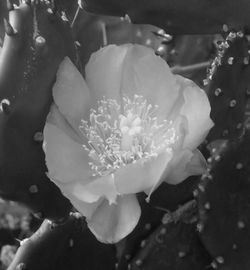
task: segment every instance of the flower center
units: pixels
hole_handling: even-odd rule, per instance
[[[85,150],[89,151],[89,156],[91,160],[89,164],[93,171],[93,175],[103,176],[112,173],[121,167],[130,163],[134,163],[141,159],[146,160],[157,157],[162,151],[172,151],[171,146],[177,141],[178,137],[171,121],[164,120],[159,122],[157,118],[157,106],[153,106],[146,101],[142,96],[134,95],[133,99],[124,96],[122,106],[118,104],[116,100],[104,98],[98,102],[98,106],[97,110],[91,110],[89,122],[82,119],[82,125],[79,127],[83,134],[88,140],[88,145],[83,145]]]

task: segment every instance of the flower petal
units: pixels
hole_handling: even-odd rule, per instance
[[[128,235],[134,229],[137,224],[140,217],[141,211],[139,204],[135,195],[126,195],[122,196],[119,196],[117,200],[117,204],[109,205],[108,201],[104,200],[102,204],[99,205],[94,213],[90,219],[87,219],[87,222],[90,229],[99,241],[106,243],[115,243]]]
[[[207,96],[205,92],[196,85],[196,84],[189,80],[181,77],[179,77],[182,81],[183,85],[186,86],[183,92],[184,100],[184,104],[180,110],[180,114],[186,117],[188,121],[188,132],[184,140],[183,144],[183,148],[195,149],[196,147],[200,145],[205,138],[211,128],[214,124],[210,117],[210,113],[211,109],[209,101]]]
[[[124,62],[124,69],[122,79],[122,89],[123,93],[131,98],[133,98],[135,94],[140,95],[147,99],[150,104],[159,106],[158,113],[158,119],[166,119],[174,104],[178,96],[179,87],[176,83],[175,76],[172,74],[170,69],[166,62],[160,57],[155,55],[155,52],[150,48],[144,46],[138,45],[128,45],[129,49]]]
[[[62,191],[65,197],[67,197],[75,208],[76,209],[85,217],[90,219],[97,208],[101,203],[102,203],[103,199],[101,199],[97,201],[92,203],[88,203],[78,199],[73,194],[69,193],[65,193]]]
[[[92,54],[88,63],[85,68],[86,78],[87,83],[91,91],[91,96],[93,96],[94,101],[101,100],[104,96],[108,99],[116,99],[119,103],[121,100],[121,79],[123,68],[123,64],[128,48],[124,46],[109,45]]]
[[[47,117],[47,123],[54,125],[62,131],[73,140],[78,143],[81,144],[87,143],[85,138],[84,136],[80,136],[79,133],[76,132],[69,123],[60,112],[58,109],[58,107],[53,103],[51,106],[50,111]]]
[[[170,184],[177,184],[181,182],[190,176],[195,175],[200,175],[205,172],[207,167],[206,165],[206,161],[202,154],[201,154],[199,150],[191,151],[187,149],[185,149],[178,154],[174,156],[172,161],[170,163],[168,169],[164,174],[165,178],[165,182],[169,183]]]
[[[85,183],[80,181],[72,183],[56,183],[59,187],[62,190],[68,194],[72,194],[77,199],[88,203],[92,203],[97,201],[101,198],[106,198],[109,202],[111,204],[116,202],[116,198],[118,194],[118,193],[114,184],[114,178],[111,174],[107,176],[98,178],[86,184]],[[57,182],[59,181],[54,181]]]
[[[162,174],[172,157],[172,153],[165,151],[163,153],[159,154],[157,158],[145,161],[146,160],[139,160],[138,162],[130,164],[117,170],[114,174],[115,180],[115,184],[117,189],[120,194],[125,194],[141,192],[141,191],[149,189],[156,185],[161,178]]]
[[[54,125],[47,122],[44,129],[44,142],[43,147],[45,152],[46,164],[49,172],[48,172],[50,179],[55,179],[64,183],[75,181],[81,181],[84,183],[88,183],[91,176],[92,172],[88,164],[89,158],[87,151],[83,148],[81,144],[77,143],[64,133],[64,132]]]
[[[79,132],[79,127],[81,119],[88,117],[90,99],[88,86],[80,73],[68,57],[65,57],[61,63],[57,72],[57,78],[55,83],[53,87],[53,95],[54,101],[58,107],[60,111],[72,126]]]

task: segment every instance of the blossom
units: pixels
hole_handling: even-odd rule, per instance
[[[210,118],[210,104],[204,91],[191,81],[180,76],[172,74],[169,67],[164,60],[154,54],[152,49],[139,45],[126,44],[121,46],[110,45],[101,49],[92,55],[86,67],[85,80],[67,56],[61,63],[57,73],[57,78],[53,88],[53,96],[54,102],[49,113],[44,130],[44,148],[49,178],[56,184],[77,210],[85,216],[90,229],[101,242],[112,243],[117,242],[128,235],[134,228],[138,222],[141,212],[136,196],[137,192],[145,192],[149,198],[152,192],[164,181],[171,184],[178,184],[189,176],[202,174],[206,167],[206,162],[197,148],[204,139],[213,124]]]

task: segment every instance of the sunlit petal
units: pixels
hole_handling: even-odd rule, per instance
[[[48,169],[48,173],[50,177],[58,180],[65,183],[76,181],[89,182],[90,177],[92,174],[88,164],[89,160],[88,154],[79,143],[76,142],[69,137],[64,132],[54,125],[47,122],[44,129],[44,148],[46,159],[46,164]]]
[[[80,120],[88,115],[90,99],[88,86],[80,73],[68,57],[65,57],[58,69],[56,82],[53,87],[53,96],[54,100],[60,111],[73,127],[74,127],[78,133],[79,131]]]
[[[166,119],[174,104],[178,96],[179,87],[176,83],[175,76],[171,72],[169,67],[165,61],[160,57],[156,56],[154,51],[150,48],[145,47],[140,45],[130,45],[124,63],[123,73],[122,80],[122,90],[124,94],[133,98],[134,94],[141,95],[151,104],[160,106],[157,112],[159,119]]]
[[[141,210],[135,195],[125,195],[123,196],[119,196],[116,204],[109,205],[108,201],[103,201],[103,203],[99,205],[94,213],[90,219],[87,219],[88,225],[90,229],[96,237],[98,239],[102,242],[109,243],[113,243],[117,242],[129,234],[134,229],[137,224],[141,214]]]
[[[64,195],[64,196],[68,198],[74,207],[85,217],[90,219],[97,208],[103,201],[104,199],[102,198],[92,203],[85,202],[80,199],[77,198],[74,194],[70,193],[68,193],[61,188],[59,187]]]
[[[80,144],[86,143],[86,142],[85,138],[78,133],[70,124],[67,120],[61,113],[58,108],[55,104],[52,104],[50,111],[47,117],[47,123],[49,123],[55,126],[60,129],[64,133],[71,138],[71,139]]]
[[[188,131],[187,135],[184,140],[183,148],[187,147],[190,149],[194,149],[201,144],[201,143],[205,138],[207,134],[211,128],[214,124],[210,117],[210,113],[211,109],[206,93],[202,90],[194,83],[187,79],[183,78],[182,80],[186,86],[185,90],[183,91],[184,99],[184,103],[180,111],[180,114],[186,117],[188,121]]]
[[[60,189],[64,190],[67,194],[72,194],[76,198],[79,200],[89,203],[93,203],[97,201],[101,198],[106,198],[109,202],[111,204],[116,202],[116,198],[118,194],[114,184],[114,178],[111,176],[113,175],[109,175],[105,177],[101,177],[94,179],[88,183],[84,183],[80,181],[79,181],[72,183],[61,183],[63,184],[58,183],[59,186],[60,184]]]
[[[123,71],[123,65],[126,54],[128,49],[126,46],[121,46],[112,45],[105,47],[93,54],[92,55],[85,69],[86,75],[86,80],[89,87],[91,91],[91,95],[95,102],[92,107],[96,107],[97,101],[101,99],[105,96],[107,98],[116,99],[119,103],[121,99],[121,78]]]
[[[196,150],[192,152],[192,151],[186,149],[175,155],[175,156],[169,165],[166,172],[165,173],[165,182],[169,183],[170,184],[177,184],[181,182],[190,176],[195,175],[199,175],[203,174],[206,170],[207,166],[206,165],[206,161],[202,154],[196,149]]]
[[[141,160],[133,164],[130,164],[124,167],[119,169],[114,173],[115,177],[115,184],[119,193],[123,194],[127,194],[140,192],[151,188],[157,184],[160,180],[163,173],[165,169],[172,157],[172,153],[169,153],[164,151],[164,152],[154,159],[147,161]]]

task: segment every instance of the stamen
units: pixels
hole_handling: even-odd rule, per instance
[[[141,96],[135,95],[132,100],[127,97],[123,97],[123,108],[118,104],[116,100],[104,98],[98,102],[98,110],[91,110],[89,122],[83,119],[80,128],[82,133],[88,140],[88,145],[83,145],[84,149],[88,151],[91,162],[89,164],[93,171],[93,175],[105,176],[130,163],[134,163],[141,159],[145,161],[149,159],[156,158],[162,151],[172,151],[172,146],[179,139],[171,121],[164,120],[159,123],[157,116],[158,107],[150,104]]]

